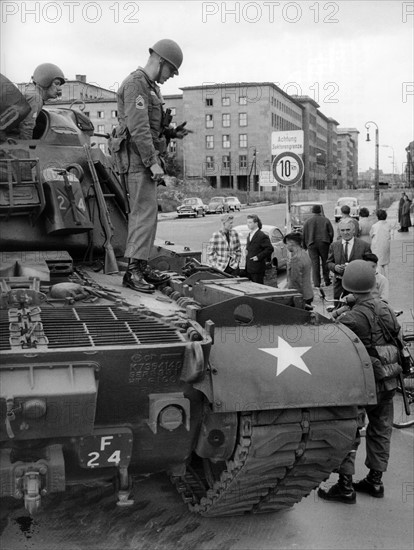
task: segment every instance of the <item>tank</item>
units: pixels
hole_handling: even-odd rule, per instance
[[[42,110],[32,140],[22,141],[3,134],[0,162],[1,280],[0,313],[0,496],[20,499],[32,515],[41,508],[42,500],[75,484],[114,481],[114,505],[132,506],[131,491],[136,475],[165,472],[192,512],[207,517],[278,511],[293,506],[331,475],[351,448],[356,433],[358,408],[375,402],[375,385],[369,358],[360,340],[346,328],[304,308],[301,295],[235,278],[201,264],[199,255],[184,246],[155,243],[151,260],[155,267],[170,270],[171,280],[150,296],[122,287],[123,256],[126,233],[125,192],[112,160],[92,145],[94,129],[89,119],[70,109],[55,107]],[[10,105],[4,125],[6,135],[19,120]]]

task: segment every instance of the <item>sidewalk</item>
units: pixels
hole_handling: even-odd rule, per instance
[[[410,228],[409,233],[399,233],[398,212],[398,201],[395,201],[387,210],[387,220],[390,224],[392,228],[391,253],[391,261],[389,267],[390,299],[391,306],[396,310],[403,310],[403,314],[399,317],[399,321],[402,326],[404,331],[414,331],[414,228]],[[321,298],[316,290],[313,304],[314,310],[326,316],[326,305]],[[324,289],[327,299],[333,299],[333,285]]]

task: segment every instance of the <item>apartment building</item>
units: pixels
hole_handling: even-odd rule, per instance
[[[359,131],[355,128],[337,128],[338,139],[337,143],[338,149],[338,188],[343,189],[353,189],[358,187],[358,137]]]

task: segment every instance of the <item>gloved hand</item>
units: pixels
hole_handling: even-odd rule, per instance
[[[187,123],[186,121],[184,122],[175,128],[174,132],[175,136],[174,137],[178,139],[182,139],[187,135],[190,133],[193,133],[193,131],[186,128],[185,127]]]

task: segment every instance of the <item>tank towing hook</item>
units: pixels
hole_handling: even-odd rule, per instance
[[[46,475],[46,467],[43,471],[29,471],[24,473],[22,481],[22,491],[16,491],[20,493],[19,497],[23,493],[25,509],[32,515],[40,509],[41,505],[41,496],[46,494],[46,490],[41,488],[41,475]]]
[[[128,467],[124,466],[118,468],[118,474],[119,488],[117,494],[118,497],[117,506],[122,507],[132,506],[134,504],[134,500],[129,498],[130,494],[132,490],[132,484],[131,479],[128,473]]]

